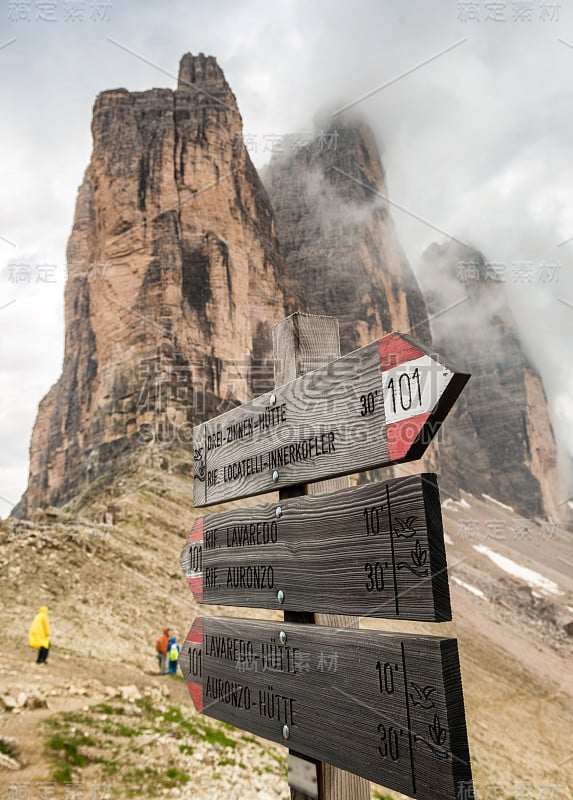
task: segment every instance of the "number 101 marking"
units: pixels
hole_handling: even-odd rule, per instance
[[[193,543],[190,548],[189,555],[189,575],[194,575],[202,572],[202,545],[198,543]]]
[[[391,393],[391,398],[394,415],[398,411],[397,404],[397,395],[399,395],[399,402],[402,410],[407,411],[411,409],[413,404],[421,405],[422,403],[419,368],[416,367],[411,376],[406,372],[402,373],[396,381],[394,377],[390,378],[387,384],[387,388]],[[412,384],[415,384],[413,388]]]

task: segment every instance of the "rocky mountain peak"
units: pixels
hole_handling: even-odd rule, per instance
[[[272,154],[270,170],[264,170],[262,175],[267,175],[291,162],[303,163],[311,170],[319,168],[328,178],[331,184],[338,187],[338,191],[348,199],[352,198],[362,203],[376,203],[376,192],[384,191],[386,187],[386,179],[378,145],[373,130],[364,118],[355,114],[345,114],[335,118],[320,113],[314,120],[314,134],[311,141],[301,142],[300,135],[286,136],[286,154],[280,151]],[[349,186],[347,175],[351,175],[355,179]]]
[[[491,495],[528,516],[556,515],[563,495],[557,464],[557,449],[541,378],[524,351],[517,326],[509,305],[502,276],[478,249],[454,240],[441,244],[432,244],[422,255],[419,276],[432,321],[432,335],[435,349],[473,377],[444,425],[444,440],[440,448],[440,469],[443,487],[454,493],[461,489],[474,493]]]
[[[215,57],[200,53],[196,56],[190,53],[186,53],[182,57],[179,64],[178,83],[177,91],[200,93],[200,101],[208,105],[214,104],[239,113],[237,101]]]
[[[132,92],[122,89],[101,93],[95,101],[92,121],[93,151],[78,196],[73,228],[68,245],[68,276],[65,292],[66,345],[61,377],[41,403],[31,440],[29,487],[16,513],[25,514],[36,507],[64,503],[98,481],[111,480],[124,461],[154,457],[148,444],[182,447],[189,472],[192,423],[221,411],[221,404],[243,402],[255,390],[262,393],[272,382],[270,327],[284,316],[284,303],[277,273],[280,258],[270,203],[246,149],[237,145],[243,130],[235,99],[213,57],[185,55],[181,63],[180,88]],[[163,451],[161,461],[169,468],[169,456]]]
[[[273,159],[263,175],[275,214],[283,258],[280,270],[280,279],[286,295],[288,309],[336,316],[340,322],[342,352],[347,352],[393,330],[412,331],[416,337],[427,343],[430,337],[424,300],[397,237],[387,201],[387,186],[377,143],[371,128],[360,118],[345,116],[328,119],[330,128],[321,127],[312,141],[300,144],[294,138],[286,153]]]

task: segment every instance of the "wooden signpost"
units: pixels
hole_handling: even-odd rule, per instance
[[[441,361],[409,337],[401,334],[391,334],[376,341],[195,428],[194,433],[194,505],[199,507],[271,491],[283,487],[417,459],[422,455],[469,378]]]
[[[404,334],[392,334],[339,359],[337,325],[331,318],[294,315],[274,328],[277,389],[194,429],[194,505],[205,506],[279,489],[279,501],[197,518],[184,547],[180,564],[198,602],[285,610],[285,623],[206,617],[196,619],[182,650],[180,663],[197,710],[288,746],[292,800],[367,800],[370,779],[421,800],[454,800],[472,784],[456,639],[358,630],[355,615],[438,621],[451,619],[439,495],[435,475],[422,474],[349,489],[346,474],[420,458],[468,379]]]
[[[181,652],[180,663],[197,710],[291,748],[422,800],[440,800],[457,797],[457,785],[471,778],[457,646],[455,639],[330,628],[321,626],[209,617],[196,619]]]
[[[181,565],[196,600],[201,603],[254,607],[293,611],[313,611],[432,621],[451,620],[446,561],[439,495],[435,474],[425,474],[399,478],[323,495],[306,496],[197,518],[181,556]]]

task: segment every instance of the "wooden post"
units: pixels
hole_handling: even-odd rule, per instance
[[[328,363],[340,357],[339,323],[336,318],[295,313],[273,327],[273,344],[275,371],[275,383],[277,387]],[[370,800],[370,784],[366,780],[326,763],[318,762],[318,777],[319,800]],[[358,618],[336,615],[312,614],[285,611],[285,622],[312,623],[337,627],[359,628]],[[350,485],[348,476],[282,489],[279,493],[280,499],[307,494],[316,494],[335,491]],[[307,796],[291,788],[291,800],[306,800]],[[291,753],[296,759],[299,754]]]

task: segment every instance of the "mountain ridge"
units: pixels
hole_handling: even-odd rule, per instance
[[[542,384],[523,353],[508,307],[497,297],[498,322],[482,314],[486,327],[511,333],[515,377],[510,389],[520,395],[520,419],[508,399],[498,398],[497,410],[482,405],[483,387],[498,391],[490,380],[503,386],[495,367],[475,346],[480,330],[468,326],[464,309],[481,307],[471,286],[465,304],[447,315],[438,313],[460,294],[460,286],[427,256],[420,274],[425,296],[398,240],[390,211],[385,173],[374,133],[361,117],[339,115],[335,132],[326,137],[322,133],[287,153],[274,155],[259,177],[243,142],[242,120],[235,96],[213,56],[182,56],[177,88],[130,92],[123,88],[102,92],[95,101],[92,124],[93,152],[78,195],[68,250],[68,278],[65,290],[65,353],[61,377],[41,402],[31,439],[29,485],[13,514],[22,517],[42,506],[65,503],[99,481],[110,481],[123,461],[133,459],[144,465],[159,457],[164,468],[192,472],[191,443],[193,425],[273,387],[271,326],[293,311],[335,316],[339,321],[342,354],[395,330],[410,333],[474,375],[469,387],[446,421],[440,447],[431,447],[423,461],[400,468],[438,471],[445,491],[457,497],[460,490],[490,493],[497,482],[501,500],[532,516],[552,515],[556,508],[556,449]],[[512,445],[505,455],[494,445],[498,429]]]

